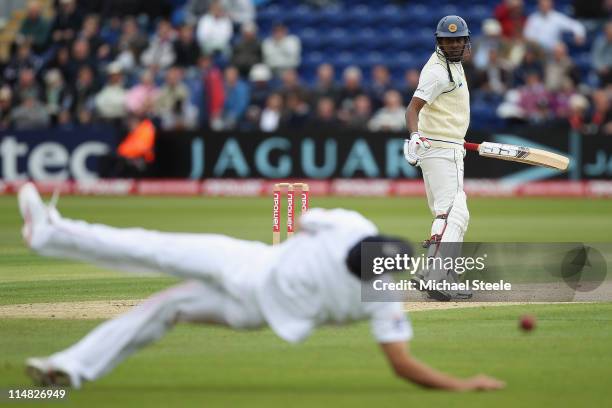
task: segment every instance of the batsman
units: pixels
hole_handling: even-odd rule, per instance
[[[410,164],[421,168],[429,207],[434,217],[430,237],[424,243],[430,257],[439,256],[440,245],[444,242],[462,242],[469,223],[469,214],[463,185],[464,171],[464,138],[469,125],[470,113],[469,91],[462,63],[464,57],[471,49],[470,32],[464,19],[453,14],[440,19],[435,33],[436,43],[435,51],[421,70],[418,86],[408,106],[406,114],[407,127],[410,132],[410,139],[405,140],[404,149],[405,158]],[[454,298],[468,298],[472,295],[467,292],[436,292],[429,296],[439,300],[450,300]],[[452,280],[458,280],[454,271],[437,271],[443,274],[436,277]],[[432,280],[431,271],[425,271],[419,278]]]

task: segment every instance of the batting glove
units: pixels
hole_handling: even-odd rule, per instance
[[[425,152],[431,147],[431,143],[424,137],[423,137],[417,132],[413,132],[410,139],[406,139],[404,145],[404,156],[408,163],[414,166],[418,166],[421,158],[421,155]]]

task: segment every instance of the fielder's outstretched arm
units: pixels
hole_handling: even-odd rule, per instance
[[[407,108],[406,113],[406,123],[408,131],[412,134],[414,132],[418,132],[418,117],[421,110],[425,105],[426,101],[417,97],[412,97],[412,98]]]
[[[392,343],[381,343],[381,347],[394,371],[398,376],[417,384],[429,388],[433,388],[454,391],[491,390],[500,389],[504,387],[505,383],[496,379],[484,375],[480,375],[465,379],[461,379],[438,371],[421,362],[409,354],[406,342],[394,342]]]

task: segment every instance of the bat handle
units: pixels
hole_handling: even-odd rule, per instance
[[[478,151],[480,144],[476,143],[466,142],[464,142],[464,146],[466,150]]]

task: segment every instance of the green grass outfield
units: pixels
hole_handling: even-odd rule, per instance
[[[308,406],[436,405],[507,406],[525,405],[605,406],[612,396],[609,385],[612,363],[612,303],[596,304],[510,306],[411,313],[416,335],[411,347],[417,356],[439,368],[461,376],[484,372],[506,379],[509,388],[498,393],[461,395],[423,390],[394,378],[371,339],[367,324],[322,329],[301,346],[283,343],[268,330],[241,334],[217,328],[182,325],[158,343],[131,358],[102,380],[70,393],[68,406]],[[135,277],[69,261],[44,259],[31,253],[21,244],[19,219],[15,197],[0,197],[0,305],[23,303],[119,299],[139,299],[176,281],[160,276]],[[224,233],[243,238],[270,241],[271,199],[145,198],[62,197],[59,208],[65,216],[120,226],[141,226],[163,230]],[[470,199],[471,221],[467,241],[610,242],[612,227],[612,200],[505,199]],[[0,390],[29,384],[22,367],[25,356],[48,354],[71,344],[100,322],[96,320],[2,319],[0,323]],[[359,210],[378,224],[382,231],[420,241],[428,235],[431,219],[423,199],[311,198],[313,206],[344,207]],[[517,331],[517,317],[528,312],[538,316],[538,328],[528,335]]]

